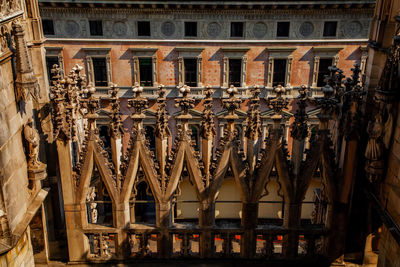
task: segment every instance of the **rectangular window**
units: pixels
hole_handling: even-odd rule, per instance
[[[43,19],[42,22],[43,27],[43,31],[44,35],[54,35],[55,33],[54,29],[54,25],[53,20],[49,19]]]
[[[140,80],[140,85],[143,86],[153,86],[152,75],[152,59],[150,58],[139,58],[139,62]]]
[[[185,22],[185,37],[197,37],[197,22]]]
[[[51,70],[55,64],[58,65],[59,65],[59,61],[58,57],[54,56],[47,56],[46,58],[46,62],[47,72],[49,81],[50,83],[52,75]]]
[[[277,22],[277,37],[289,37],[290,23],[291,22]]]
[[[106,58],[92,58],[93,68],[94,76],[95,86],[108,86],[107,71],[107,67]]]
[[[185,84],[191,87],[196,87],[197,85],[197,59],[184,59],[184,63],[185,79]]]
[[[102,36],[103,34],[102,21],[100,20],[97,20],[93,21],[89,21],[90,33],[91,36]]]
[[[324,27],[323,36],[326,37],[334,37],[336,36],[337,26],[337,22],[335,21],[328,21],[324,23]]]
[[[244,23],[242,22],[231,22],[231,37],[243,37],[244,30]]]
[[[287,61],[286,59],[274,59],[273,77],[273,81],[272,85],[275,86],[280,85],[285,86],[286,67]]]
[[[232,85],[236,87],[240,87],[241,85],[241,70],[242,60],[240,59],[229,59],[229,85]]]
[[[149,36],[151,35],[150,26],[150,21],[139,21],[137,22],[138,30],[138,36]]]
[[[329,73],[330,73],[328,68],[331,66],[332,66],[333,60],[331,59],[320,59],[319,64],[318,74],[317,87],[321,87],[325,85],[324,78],[325,80],[325,75],[329,75]]]

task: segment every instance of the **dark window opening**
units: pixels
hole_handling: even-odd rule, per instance
[[[103,34],[102,22],[101,20],[97,20],[95,21],[89,21],[90,31],[90,35],[95,36],[102,36]]]
[[[286,67],[286,59],[274,59],[273,81],[273,86],[275,86],[280,85],[285,86]]]
[[[184,59],[185,80],[185,84],[191,87],[196,87],[197,85],[197,59]]]
[[[151,35],[150,26],[150,21],[139,21],[137,22],[138,30],[138,36],[149,36]]]
[[[108,86],[107,72],[107,68],[106,59],[104,58],[92,58],[93,68],[94,74],[95,86]]]
[[[231,22],[231,37],[243,37],[243,33],[244,33],[243,29],[244,27],[244,23],[242,22]]]
[[[155,134],[155,129],[151,126],[146,126],[145,128],[146,136],[149,142],[149,149],[153,151],[155,151],[156,147]]]
[[[58,57],[54,56],[47,56],[46,59],[47,74],[48,76],[49,82],[51,81],[51,77],[54,75],[51,73],[51,69],[52,71],[54,65],[59,65],[59,62]]]
[[[197,35],[197,22],[185,22],[185,36],[188,37],[196,37]]]
[[[232,85],[236,87],[240,87],[241,85],[241,67],[242,63],[241,59],[229,59],[229,85]]]
[[[324,79],[325,81],[325,76],[330,74],[328,67],[332,66],[332,59],[320,59],[319,64],[318,74],[317,87],[321,87],[325,85]]]
[[[277,25],[277,37],[289,37],[290,22],[278,22]]]
[[[337,26],[337,22],[336,21],[332,21],[330,22],[325,22],[324,25],[324,29],[323,36],[326,37],[335,37],[336,35]]]
[[[101,125],[100,127],[99,125],[99,135],[104,145],[104,148],[105,150],[108,154],[109,159],[112,160],[112,159],[111,140],[109,127],[105,125]]]
[[[191,140],[194,141],[195,144],[194,149],[197,151],[201,150],[200,149],[200,148],[199,131],[197,127],[195,126],[191,126]]]
[[[141,181],[136,187],[137,191],[134,202],[135,223],[147,223],[154,224],[156,219],[155,208],[155,204],[153,195],[149,186],[145,181]]]
[[[44,35],[54,35],[55,33],[54,29],[54,25],[53,20],[49,19],[43,19],[42,22],[43,27],[43,31]]]
[[[140,81],[140,85],[143,86],[153,86],[152,75],[152,59],[150,58],[139,58],[139,63]]]

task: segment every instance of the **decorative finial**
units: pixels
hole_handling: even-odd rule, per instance
[[[161,137],[159,138],[163,139],[167,138],[170,134],[169,126],[168,125],[168,121],[169,117],[166,108],[166,100],[165,95],[166,93],[165,86],[161,84],[158,87],[157,109],[156,114],[156,136]]]
[[[286,88],[280,85],[279,85],[274,88],[275,94],[276,92],[276,97],[270,98],[269,97],[268,102],[269,108],[270,108],[274,110],[275,116],[281,116],[281,113],[284,108],[287,108],[288,103],[289,103],[287,99],[281,96],[286,93]]]
[[[212,97],[213,91],[211,88],[211,86],[207,86],[205,91],[204,92],[205,96],[203,105],[204,107],[203,115],[201,125],[201,133],[204,138],[211,138],[215,135],[214,114],[213,116],[212,106],[213,108],[212,101]]]
[[[301,85],[300,89],[298,90],[299,94],[297,103],[298,107],[296,112],[294,116],[296,118],[295,119],[291,127],[292,128],[291,135],[294,139],[301,140],[305,139],[307,136],[308,132],[307,119],[308,117],[306,112],[307,100],[307,95],[309,91],[309,87],[305,85]]]
[[[235,97],[235,94],[238,93],[238,89],[232,85],[227,89],[227,93],[229,94],[229,98],[227,99],[223,99],[223,104],[224,108],[228,110],[228,115],[224,118],[229,119],[235,119],[238,117],[235,113],[236,110],[240,108],[240,104],[242,103],[242,100],[238,98]]]

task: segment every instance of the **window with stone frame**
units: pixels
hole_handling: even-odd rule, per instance
[[[156,54],[157,48],[130,48],[132,55],[132,61],[131,59],[133,70],[133,85],[138,84],[142,86],[149,87],[158,87],[157,68],[157,56]]]
[[[138,36],[151,36],[151,34],[150,21],[138,21],[137,24],[137,28]]]
[[[229,59],[229,86],[232,85],[236,87],[241,87],[241,74],[242,60],[240,59]]]
[[[273,80],[273,84],[272,82],[273,87],[280,85],[285,86],[286,72],[286,68],[287,60],[285,59],[275,59],[274,61]]]
[[[197,59],[195,58],[185,58],[184,61],[184,81],[185,85],[187,85],[191,87],[197,87]]]
[[[336,37],[337,29],[337,21],[326,21],[325,23],[324,21],[324,25],[323,36],[326,37]]]
[[[91,20],[90,22],[89,20],[89,24],[90,34],[92,36],[103,36],[103,28],[102,21],[100,20]]]
[[[185,22],[184,24],[185,28],[185,37],[197,37],[197,22],[192,22],[193,21],[189,22]]]
[[[290,22],[277,22],[277,37],[289,37],[290,27]]]
[[[139,65],[140,81],[140,85],[146,87],[152,87],[153,85],[153,73],[152,62],[152,58],[146,57],[144,58],[139,58]]]
[[[88,84],[91,84],[97,87],[107,87],[112,82],[111,65],[111,58],[110,54],[111,48],[85,48],[81,49],[86,53],[85,60],[87,72],[87,76]]]
[[[51,81],[52,75],[51,70],[52,70],[54,65],[60,65],[59,58],[56,56],[46,56],[46,66],[48,78],[49,81]]]
[[[321,87],[325,85],[324,79],[325,81],[325,75],[329,75],[329,70],[328,68],[333,65],[333,59],[331,58],[321,58],[319,61],[318,78],[317,83],[317,87]]]
[[[49,79],[50,85],[51,83],[51,79],[52,75],[51,70],[52,70],[54,65],[57,64],[61,71],[61,75],[63,75],[63,57],[62,53],[63,47],[45,47],[46,53],[46,64],[47,74]]]
[[[202,51],[205,49],[202,47],[176,47],[175,49],[178,53],[178,86],[187,85],[193,87],[202,87]]]
[[[54,27],[54,23],[53,20],[49,19],[43,19],[42,21],[43,31],[44,35],[54,35],[55,33]]]
[[[95,86],[104,87],[108,86],[107,71],[107,65],[106,58],[98,57],[94,58],[92,58],[93,69],[94,75],[94,84]]]
[[[244,37],[244,23],[242,22],[231,22],[231,37]]]
[[[324,75],[329,74],[328,69],[329,66],[337,66],[339,59],[339,52],[345,47],[341,46],[329,46],[325,47],[313,47],[314,58],[313,63],[313,69],[312,82],[311,87],[316,88],[321,87],[325,85],[324,80]],[[315,91],[316,94],[320,91]]]
[[[296,50],[296,47],[271,47],[267,48],[268,54],[268,67],[267,82],[266,87],[271,88],[280,84],[285,87],[291,87],[291,73],[293,57],[292,56],[293,51]]]

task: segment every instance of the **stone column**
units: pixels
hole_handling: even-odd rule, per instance
[[[284,235],[283,240],[283,253],[284,257],[291,258],[297,256],[299,237],[297,233],[291,231],[300,227],[300,223],[301,217],[301,203],[296,202],[292,202],[289,198],[288,201],[285,201],[284,220],[283,227],[289,230],[288,234]]]
[[[158,254],[160,258],[169,258],[172,252],[171,249],[172,245],[171,238],[168,231],[169,228],[172,223],[171,212],[171,204],[170,200],[166,200],[168,201],[163,201],[159,203],[156,203],[156,225],[159,229],[159,234],[157,242]]]
[[[212,234],[212,230],[215,224],[215,204],[212,199],[203,200],[200,204],[199,225],[202,230],[202,234],[200,236],[200,256],[203,258],[208,258],[212,257],[214,248],[214,244]]]
[[[257,227],[258,219],[258,202],[242,202],[242,214],[241,223],[244,230],[244,235],[242,236],[241,251],[241,257],[248,258],[253,258],[255,254],[256,250],[256,241],[255,228]]]

